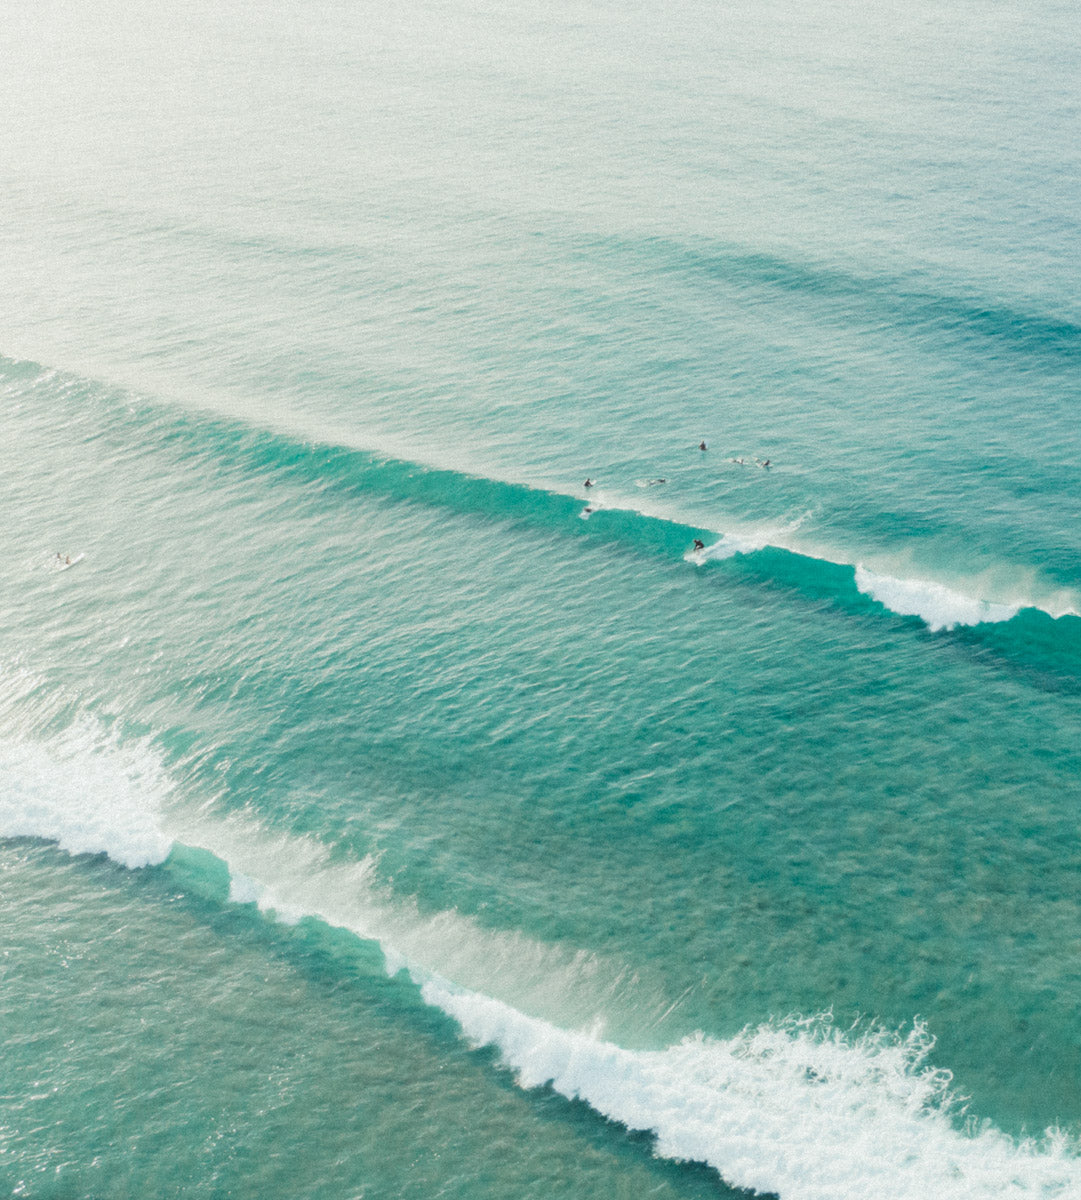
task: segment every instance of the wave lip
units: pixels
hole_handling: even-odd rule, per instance
[[[171,788],[154,753],[144,745],[120,746],[94,722],[84,717],[62,732],[46,740],[0,739],[0,837],[37,837],[56,843],[70,855],[103,853],[130,869],[163,863],[174,845],[158,824],[158,804]]]
[[[960,625],[968,626],[1009,621],[1020,611],[1022,605],[999,603],[973,598],[954,591],[941,584],[922,579],[901,579],[877,574],[858,564],[855,569],[855,581],[858,589],[898,615],[919,617],[933,631],[951,630]]]
[[[722,561],[738,554],[750,554],[765,548],[770,544],[767,535],[755,536],[733,533],[728,533],[721,536],[720,540],[700,550],[690,552],[685,556],[685,560],[699,566],[712,561]]]
[[[1081,1162],[1064,1134],[1052,1132],[1041,1142],[1017,1142],[988,1127],[973,1135],[958,1131],[950,1121],[949,1073],[923,1065],[934,1041],[917,1025],[906,1038],[878,1030],[851,1042],[824,1017],[770,1023],[721,1041],[697,1035],[661,1051],[632,1051],[525,1016],[499,1001],[430,979],[422,984],[423,999],[452,1015],[472,1044],[497,1046],[522,1087],[550,1086],[565,1097],[582,1099],[605,1116],[632,1129],[653,1132],[660,1156],[710,1164],[728,1184],[793,1200],[915,1200],[1024,1200],[1081,1194]]]

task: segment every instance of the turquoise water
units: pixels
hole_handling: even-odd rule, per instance
[[[4,573],[0,573],[1,1192],[39,1197],[698,1197],[763,1193],[796,1200],[1081,1196],[1081,570],[1079,27],[1067,4],[849,7],[559,4],[539,13],[446,5],[180,3],[159,16],[116,2],[47,8],[18,0],[6,29],[0,313]]]

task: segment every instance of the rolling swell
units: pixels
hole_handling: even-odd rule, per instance
[[[993,345],[1029,359],[1043,360],[1046,364],[1071,370],[1081,363],[1081,323],[1052,314],[1034,312],[974,293],[948,293],[911,285],[898,277],[857,275],[816,263],[797,261],[762,252],[750,252],[727,246],[686,244],[655,237],[635,246],[617,243],[612,246],[617,257],[635,249],[650,255],[660,270],[768,290],[843,305],[847,320],[857,313],[897,330],[909,330],[980,344],[985,351]]]
[[[296,936],[314,951],[369,976],[383,967],[420,1001],[452,1019],[469,1044],[492,1049],[523,1089],[546,1088],[566,1098],[581,1100],[615,1123],[653,1136],[657,1154],[677,1160],[708,1163],[728,1183],[791,1200],[865,1200],[868,1195],[914,1200],[933,1195],[968,1200],[1071,1195],[1078,1185],[1077,1146],[1060,1132],[1017,1142],[989,1126],[960,1129],[948,1072],[927,1065],[932,1040],[918,1023],[907,1031],[839,1029],[825,1016],[771,1020],[724,1039],[694,1035],[653,1050],[625,1049],[598,1031],[555,1023],[476,986],[479,966],[497,964],[499,976],[529,976],[524,943],[500,944],[500,935],[447,913],[421,918],[379,895],[368,863],[335,863],[309,838],[270,838],[242,820],[230,828],[190,825],[169,808],[170,783],[149,741],[127,742],[88,719],[43,737],[23,720],[21,735],[0,740],[0,762],[16,785],[15,798],[0,808],[0,836],[54,841],[72,855],[104,854],[124,867],[162,872],[169,885],[219,911],[229,909],[296,930]],[[564,990],[586,985],[573,961],[548,961]],[[15,683],[16,694],[32,688],[32,679]]]
[[[799,604],[826,605],[861,619],[896,619],[1027,673],[1041,686],[1071,690],[1081,689],[1081,617],[1072,611],[1054,614],[1034,604],[969,596],[933,580],[893,578],[866,570],[859,564],[801,551],[781,529],[747,534],[708,528],[643,510],[618,493],[586,493],[586,499],[556,490],[416,461],[379,451],[305,439],[294,432],[263,428],[229,418],[142,402],[138,407],[102,385],[67,378],[27,363],[2,359],[0,372],[14,384],[53,387],[67,400],[93,395],[97,417],[126,451],[141,442],[229,474],[241,473],[268,482],[282,480],[306,490],[346,497],[379,496],[393,501],[439,508],[492,523],[493,535],[505,539],[507,524],[622,551],[687,562],[697,567],[711,584],[769,590]],[[688,553],[696,538],[708,544],[703,554]]]
[[[974,286],[950,291],[888,273],[861,274],[815,261],[798,259],[721,242],[660,236],[574,235],[559,229],[531,230],[535,242],[572,258],[609,262],[616,270],[625,270],[627,262],[648,262],[651,271],[781,294],[806,302],[815,300],[843,307],[846,319],[860,316],[877,327],[934,334],[976,347],[1013,353],[1029,361],[1071,370],[1081,363],[1081,324],[1075,318],[1004,301],[1000,296],[981,294]],[[308,269],[325,271],[342,286],[349,277],[368,278],[357,260],[358,248],[353,240],[259,235],[247,230],[238,233],[207,223],[150,221],[123,210],[109,209],[95,214],[96,223],[113,229],[122,224],[128,237],[152,241],[169,239],[221,258],[256,254],[260,260],[304,261]]]

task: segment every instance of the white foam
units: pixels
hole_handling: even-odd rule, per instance
[[[264,890],[258,882],[239,872],[233,871],[230,876],[229,900],[234,903],[241,904],[254,903],[258,905],[264,894]]]
[[[1050,1134],[1041,1142],[1018,1143],[991,1129],[968,1135],[956,1129],[944,1111],[949,1076],[922,1065],[931,1040],[918,1028],[906,1038],[879,1032],[849,1042],[824,1019],[767,1024],[724,1041],[695,1036],[661,1051],[630,1051],[586,1034],[558,1029],[488,997],[465,992],[437,979],[422,985],[423,998],[452,1015],[473,1044],[496,1046],[524,1088],[548,1085],[564,1096],[583,1099],[604,1115],[633,1129],[654,1132],[658,1154],[676,1159],[709,1163],[731,1185],[779,1195],[784,1200],[997,1200],[1081,1196],[1081,1161],[1064,1136]]]
[[[0,738],[0,837],[38,837],[55,842],[71,855],[102,853],[133,869],[164,861],[173,843],[159,826],[159,806],[171,787],[153,751],[145,743],[121,746],[94,720],[83,718],[61,731],[48,736]]]
[[[797,553],[790,537],[813,515],[809,510],[781,521],[748,529],[733,529],[721,535],[719,540],[699,551],[692,551],[684,556],[684,560],[699,566],[711,561],[722,561],[738,554],[751,554],[769,547],[792,550]]]
[[[578,515],[582,520],[587,520],[595,513],[611,507],[608,495],[594,488]],[[620,505],[616,505],[617,510]]]
[[[688,552],[684,557],[685,561],[701,565],[711,561],[721,561],[739,554],[753,553],[771,544],[767,534],[747,534],[729,533],[721,536],[720,540],[700,550]]]
[[[966,626],[1010,620],[1020,610],[1021,604],[996,603],[966,596],[939,583],[921,579],[901,579],[877,574],[858,564],[854,575],[857,588],[899,615],[920,617],[932,631],[949,630],[959,625]]]

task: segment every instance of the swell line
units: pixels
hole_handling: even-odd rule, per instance
[[[798,261],[762,252],[753,252],[722,244],[685,243],[654,236],[629,246],[613,238],[613,250],[622,256],[629,249],[651,253],[660,270],[696,276],[721,283],[734,283],[842,305],[846,320],[861,312],[894,329],[905,328],[964,340],[998,344],[1030,358],[1041,358],[1071,369],[1081,363],[1081,323],[1070,318],[1027,310],[976,294],[950,293],[912,285],[899,277],[858,275],[818,263]]]
[[[373,496],[434,507],[480,519],[633,550],[637,553],[691,565],[716,582],[768,589],[799,602],[830,605],[850,615],[899,619],[1010,661],[1056,687],[1081,688],[1081,616],[1070,607],[1057,612],[1026,599],[970,596],[930,578],[890,578],[860,564],[802,550],[792,538],[794,526],[725,532],[650,511],[629,497],[596,489],[584,496],[342,444],[306,439],[291,431],[263,427],[203,411],[180,410],[146,401],[132,413],[130,396],[121,405],[111,393],[99,397],[118,443],[127,446],[133,437],[214,469],[236,472],[268,482],[279,480],[313,493],[332,493],[341,498]],[[23,383],[54,374],[34,365],[0,359],[0,372]],[[69,393],[74,383],[64,378],[59,387]]]

